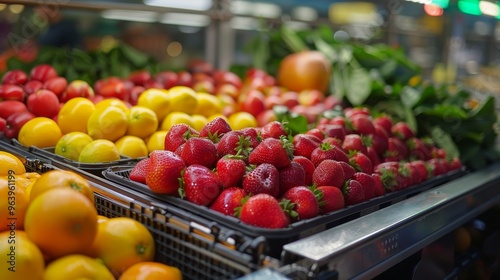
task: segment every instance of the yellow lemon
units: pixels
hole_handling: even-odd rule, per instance
[[[4,280],[25,279],[41,280],[44,272],[45,265],[43,256],[41,250],[36,245],[36,244],[29,240],[25,232],[17,230],[15,231],[4,231],[0,233],[0,253],[1,257],[0,268],[0,279]],[[16,272],[9,270],[10,266]],[[10,241],[15,240],[15,244]],[[13,240],[12,237],[16,237]]]
[[[19,176],[20,175],[26,173],[26,170],[23,163],[19,158],[12,154],[7,152],[1,151],[0,152],[0,177],[7,176],[10,174]]]
[[[115,142],[116,147],[121,155],[133,158],[148,157],[148,150],[146,144],[143,139],[136,136],[126,135]]]
[[[183,112],[189,114],[193,114],[197,108],[198,102],[197,96],[196,92],[192,89],[188,87],[184,86],[174,86],[168,90],[169,100],[170,98],[170,105],[171,111],[176,111]]]
[[[78,162],[91,163],[95,163],[110,162],[119,160],[120,156],[117,148],[115,144],[109,140],[101,139],[92,141],[81,151]]]
[[[199,132],[208,122],[207,118],[205,116],[197,114],[195,114],[191,116],[192,120],[192,128],[193,128]]]
[[[54,147],[62,136],[61,130],[55,121],[51,119],[44,117],[35,117],[23,125],[19,133],[18,139],[21,144],[28,147],[33,146],[40,148]]]
[[[106,266],[100,261],[84,255],[76,254],[70,254],[55,260],[48,265],[44,273],[44,279],[59,280],[79,279],[114,280],[115,278]]]
[[[191,115],[188,114],[183,112],[173,112],[169,114],[168,114],[162,122],[161,126],[161,130],[166,131],[170,130],[170,128],[174,125],[183,123],[188,125],[192,127],[193,125],[193,121]]]
[[[167,90],[161,89],[156,89],[152,88],[146,90],[140,94],[136,105],[146,107],[154,111],[157,116],[157,120],[161,120],[170,112],[170,100],[169,95]]]
[[[231,114],[228,119],[228,122],[232,130],[239,130],[244,128],[253,127],[257,127],[257,121],[255,117],[251,114],[247,112],[239,112]]]
[[[107,98],[98,102],[95,106],[96,109],[105,108],[112,106],[112,107],[116,107],[123,111],[123,112],[127,114],[129,111],[129,109],[125,102],[117,98]]]
[[[223,104],[222,104],[221,100],[214,95],[207,93],[202,92],[198,92],[197,95],[197,100],[198,100],[196,109],[193,114],[199,114],[204,116],[207,117],[214,114],[218,114],[222,113]]]
[[[59,155],[71,160],[76,161],[78,160],[80,153],[86,145],[92,142],[94,140],[88,134],[81,132],[71,132],[66,134],[60,138],[56,145],[55,150],[55,154]]]
[[[125,112],[117,107],[113,106],[108,107],[98,108],[91,114],[87,124],[88,134],[94,139],[104,139],[112,141],[116,141],[117,140],[126,134],[128,124],[127,120],[127,116]]]
[[[136,136],[143,139],[149,136],[157,130],[158,126],[158,120],[157,116],[154,111],[148,108],[140,106],[132,106],[128,114],[128,120],[127,135]]]
[[[59,126],[63,134],[65,134],[76,131],[87,133],[87,122],[90,116],[95,110],[95,106],[93,102],[86,98],[82,97],[77,97],[71,99],[64,104],[59,112],[57,120]]]
[[[164,150],[165,148],[164,143],[166,135],[169,132],[165,131],[158,131],[154,133],[148,138],[147,143],[148,152],[150,153],[155,150]]]

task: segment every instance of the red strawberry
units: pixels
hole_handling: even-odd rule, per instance
[[[350,180],[346,181],[342,189],[344,195],[345,205],[347,206],[357,204],[362,202],[366,200],[364,196],[364,191],[362,186],[358,181],[354,180]]]
[[[380,159],[380,158],[376,151],[372,147],[368,147],[367,150],[367,155],[371,162],[373,166],[377,165],[381,162]]]
[[[393,124],[392,120],[389,116],[385,115],[383,115],[376,117],[373,121],[375,125],[376,126],[381,126],[386,132],[388,137],[391,137],[392,135],[392,128]]]
[[[259,165],[253,170],[249,172],[244,176],[242,184],[243,188],[249,193],[253,195],[261,193],[265,193],[277,198],[280,190],[279,183],[279,171],[273,164],[264,163]],[[267,139],[273,139],[272,137]]]
[[[347,133],[345,128],[343,126],[335,124],[326,124],[321,126],[321,130],[325,136],[325,138],[328,137],[333,137],[343,141]]]
[[[241,181],[246,171],[246,164],[242,157],[236,156],[227,155],[222,158],[216,163],[216,168],[219,180],[223,188],[235,187],[241,185]]]
[[[363,172],[369,174],[373,173],[373,165],[369,157],[364,154],[360,152],[355,152],[350,155],[349,162],[358,172]]]
[[[199,137],[208,137],[212,142],[217,143],[224,134],[230,131],[231,131],[230,125],[228,123],[224,118],[220,117],[216,117],[216,118],[206,124],[202,129],[199,134]]]
[[[177,194],[179,186],[179,181],[177,180],[181,177],[181,173],[186,167],[186,165],[180,157],[171,151],[159,150],[155,150],[150,155],[150,159],[147,170],[146,183],[151,190],[156,193],[173,195]]]
[[[432,173],[431,173],[433,177],[441,175],[446,173],[447,172],[445,164],[444,165],[445,160],[444,159],[440,159],[434,158],[432,159],[427,161],[427,165],[429,166]]]
[[[217,176],[210,169],[205,166],[194,164],[187,167],[184,171],[181,182],[181,188],[179,188],[179,194],[181,198],[186,198],[187,200],[196,204],[206,206],[212,203],[220,193],[221,189]]]
[[[431,157],[434,158],[446,159],[446,152],[445,150],[441,148],[433,147],[431,151]]]
[[[356,172],[355,168],[353,166],[346,162],[340,162],[339,160],[339,164],[341,165],[344,172],[344,181],[345,181],[352,178],[352,177]]]
[[[425,162],[421,160],[416,160],[418,161],[412,161],[411,164],[416,170],[419,174],[420,181],[417,183],[420,183],[426,181],[429,177],[428,168]]]
[[[291,162],[295,162],[299,164],[303,167],[305,175],[305,177],[304,181],[305,185],[309,186],[313,184],[312,180],[313,174],[315,167],[311,160],[305,157],[301,156],[295,156]]]
[[[390,137],[388,140],[388,148],[385,154],[384,155],[385,161],[402,161],[407,159],[408,157],[408,150],[405,144],[398,138],[394,137]]]
[[[339,148],[340,147],[333,146],[328,143],[323,143],[311,153],[311,160],[315,166],[317,166],[323,161],[328,159],[337,161],[341,161],[348,162],[348,158],[344,151]]]
[[[288,141],[285,137],[280,140],[273,138],[267,138],[262,141],[250,154],[248,159],[250,164],[257,164],[268,163],[273,165],[277,168],[282,168],[290,165],[291,159],[293,155],[293,144]]]
[[[362,114],[357,114],[351,117],[348,117],[346,125],[348,129],[348,130],[352,130],[354,133],[364,135],[373,135],[375,132],[375,128],[370,116],[369,116]]]
[[[431,153],[421,139],[414,137],[412,137],[406,141],[406,145],[408,149],[409,153],[409,159],[412,160],[430,160],[432,157]]]
[[[186,124],[176,124],[170,128],[165,137],[164,144],[166,150],[173,152],[175,152],[178,147],[184,143],[190,138],[198,135],[198,132],[193,128]]]
[[[304,134],[297,134],[294,138],[292,143],[294,148],[294,152],[293,152],[295,156],[303,156],[310,159],[311,154],[314,149],[320,146],[321,140],[315,136],[314,135]]]
[[[333,186],[320,186],[315,189],[322,193],[322,196],[319,202],[320,208],[320,213],[327,213],[339,210],[345,207],[344,197],[340,188]]]
[[[250,136],[244,136],[241,131],[231,131],[226,133],[222,136],[217,144],[216,148],[217,152],[217,156],[220,158],[226,155],[234,155],[238,154],[247,158],[253,148],[251,147]]]
[[[130,180],[138,182],[145,184],[146,182],[146,178],[147,170],[149,162],[149,158],[146,158],[141,160],[135,165],[131,171],[129,176]]]
[[[341,187],[344,181],[345,175],[342,167],[337,161],[328,159],[321,162],[316,168],[313,173],[313,183],[318,186],[322,186],[326,185],[330,186]]]
[[[381,179],[382,182],[387,193],[395,190],[397,186],[396,177],[399,171],[399,163],[395,161],[388,161],[390,162],[385,162],[378,165],[374,167],[374,173],[380,175]]]
[[[385,194],[385,190],[384,186],[382,182],[381,176],[378,174],[374,173],[373,172],[372,177],[374,180],[375,185],[374,192],[374,196],[376,197],[381,196]]]
[[[287,136],[287,133],[284,126],[280,122],[276,121],[271,121],[273,122],[268,123],[262,127],[261,132],[261,137],[264,139],[269,138],[273,138],[280,139],[281,136]]]
[[[315,217],[319,214],[319,206],[318,201],[314,193],[308,188],[304,186],[296,186],[284,192],[283,198],[288,200],[295,205],[293,209],[297,214],[297,220],[302,220]]]
[[[182,151],[185,145],[185,143],[182,144],[176,149],[174,153],[180,157],[181,157]]]
[[[342,116],[335,116],[337,117],[333,117],[329,122],[329,124],[334,124],[342,126],[345,130],[346,126],[346,122],[344,117]]]
[[[301,186],[305,185],[305,171],[303,167],[298,163],[292,161],[290,165],[286,167],[279,169],[279,196],[280,196],[290,189],[296,186]]]
[[[388,147],[388,142],[389,136],[385,129],[379,125],[375,125],[375,134],[372,135],[372,146],[379,155],[383,155],[386,151]]]
[[[415,136],[415,135],[414,131],[410,128],[408,124],[404,122],[398,122],[392,126],[391,131],[394,136],[400,139],[405,141]]]
[[[284,228],[288,226],[290,222],[289,218],[276,198],[267,194],[257,194],[248,198],[238,210],[238,215],[241,221],[247,224],[264,228]]]
[[[349,153],[351,151],[357,151],[361,152],[364,154],[368,153],[367,152],[367,148],[363,141],[363,139],[360,135],[354,134],[349,134],[348,136],[347,134],[343,142],[343,146],[342,146],[345,152]]]
[[[324,133],[318,128],[313,128],[309,130],[304,134],[311,135],[312,135],[316,137],[321,140],[323,140],[325,137]]]
[[[250,143],[250,147],[253,149],[259,145],[262,140],[260,136],[259,137],[259,133],[256,128],[245,128],[241,130],[240,130],[245,137],[245,138],[249,139]]]
[[[366,173],[360,172],[358,172],[353,175],[352,179],[358,181],[361,185],[363,189],[364,193],[364,196],[365,200],[373,199],[371,198],[375,197],[375,181],[371,175]]]
[[[241,206],[241,201],[248,195],[246,191],[240,188],[235,187],[231,187],[223,190],[217,197],[213,203],[209,208],[213,210],[221,213],[225,215],[232,216],[236,213],[236,208]]]
[[[340,139],[333,137],[327,137],[321,142],[324,143],[328,143],[333,146],[335,146],[341,149],[343,149],[342,147],[342,143],[343,143]]]
[[[412,176],[411,171],[406,164],[400,164],[397,172],[395,178],[396,183],[395,190],[399,190],[404,189],[410,186],[412,181]]]
[[[350,118],[358,115],[369,116],[370,116],[370,110],[366,107],[356,107],[354,108],[345,108],[344,111],[344,115],[348,118]]]
[[[458,158],[453,158],[450,163],[450,170],[458,170],[462,169],[462,164],[460,158],[456,157]]]
[[[188,166],[190,165],[197,164],[212,168],[218,159],[217,154],[217,150],[213,142],[206,138],[193,137],[187,140],[182,149],[181,153],[181,157]]]
[[[416,167],[409,162],[405,162],[407,163],[404,163],[409,172],[409,186],[413,186],[419,184],[421,181],[422,183],[422,178],[420,177],[420,173]]]

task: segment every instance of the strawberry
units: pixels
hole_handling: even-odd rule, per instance
[[[349,153],[351,151],[357,151],[361,152],[364,154],[368,153],[367,152],[367,146],[364,144],[363,139],[360,135],[354,134],[350,134],[345,136],[345,138],[342,146],[345,152]]]
[[[415,135],[414,131],[410,128],[408,124],[404,122],[398,122],[392,126],[391,131],[394,136],[400,139],[405,141],[415,136]]]
[[[313,128],[305,132],[305,134],[310,135],[312,135],[316,137],[321,140],[323,140],[325,137],[324,133],[318,128]]]
[[[289,200],[294,206],[293,210],[297,213],[297,220],[302,220],[318,216],[319,212],[319,204],[317,199],[313,191],[308,188],[304,186],[296,186],[291,188],[285,192],[282,198]]]
[[[399,190],[404,189],[410,186],[412,182],[412,175],[411,171],[406,164],[399,164],[398,172],[396,174],[395,179],[396,183],[395,190]]]
[[[386,192],[390,192],[395,190],[397,185],[396,177],[399,171],[399,163],[395,161],[389,161],[380,164],[374,167],[374,173],[379,175],[384,187]]]
[[[325,137],[327,138],[323,139],[322,143],[328,143],[333,146],[335,146],[341,149],[343,149],[342,147],[342,143],[343,143],[340,139],[333,137]]]
[[[418,172],[420,180],[418,183],[420,183],[426,181],[429,177],[429,171],[427,166],[425,162],[421,160],[415,160],[417,161],[412,161],[411,164],[416,170]]]
[[[329,122],[329,124],[333,124],[342,126],[345,130],[346,126],[346,122],[344,117],[342,116],[336,116],[332,118]]]
[[[362,186],[358,181],[350,179],[351,180],[346,181],[342,188],[342,191],[344,195],[345,205],[347,206],[357,204],[362,202],[366,200],[364,196],[364,191]]]
[[[334,211],[339,210],[345,207],[344,197],[340,188],[333,186],[320,186],[315,189],[322,193],[320,200],[319,199],[320,211],[322,213],[329,213]]]
[[[408,157],[408,150],[405,144],[398,138],[394,137],[390,137],[388,140],[388,148],[385,154],[384,155],[385,161],[402,161],[407,159]]]
[[[173,152],[175,152],[178,147],[184,143],[193,136],[197,136],[198,132],[193,128],[186,124],[176,124],[171,127],[167,133],[165,137],[164,144],[166,150]]]
[[[313,173],[315,169],[315,167],[311,160],[305,157],[301,156],[295,156],[291,162],[295,162],[299,164],[303,167],[305,175],[304,184],[308,186],[312,185],[313,184],[312,179]]]
[[[222,190],[217,177],[210,169],[205,166],[197,164],[187,166],[184,172],[181,180],[181,186],[179,189],[179,193],[180,197],[199,205],[207,206],[213,202]]]
[[[293,144],[288,141],[284,136],[280,140],[273,138],[268,138],[263,140],[250,154],[248,160],[250,164],[257,164],[268,163],[273,165],[277,168],[282,168],[290,165],[291,159],[293,155]]]
[[[146,158],[141,160],[134,166],[129,175],[129,179],[133,181],[139,182],[145,184],[146,182],[147,167],[149,163],[149,158]]]
[[[373,165],[369,157],[364,154],[360,152],[354,152],[350,154],[349,160],[349,164],[353,166],[358,172],[363,172],[369,174],[373,173]]]
[[[356,107],[354,108],[345,108],[344,111],[344,115],[348,118],[349,118],[360,115],[365,116],[370,116],[370,110],[366,107]]]
[[[419,184],[421,181],[422,183],[422,178],[420,177],[420,173],[417,168],[410,162],[406,162],[405,164],[404,162],[405,167],[408,169],[409,173],[409,186],[411,186]]]
[[[268,163],[264,163],[259,165],[254,169],[246,174],[243,179],[242,185],[244,190],[253,195],[261,193],[265,193],[270,195],[274,197],[278,197],[279,192],[280,188],[279,183],[279,172],[277,168],[273,165]],[[270,139],[275,139],[273,138],[267,138]]]
[[[347,118],[346,127],[347,125],[348,131],[350,130],[357,134],[364,135],[373,135],[375,132],[375,128],[370,116],[369,116],[362,114],[357,114]]]
[[[344,181],[345,175],[342,167],[337,161],[328,159],[321,162],[316,168],[313,173],[313,183],[319,186],[327,185],[330,186],[341,187]]]
[[[344,181],[345,181],[352,178],[353,175],[357,172],[355,168],[353,166],[346,162],[339,161],[338,163],[341,165],[344,172]]]
[[[166,194],[173,195],[177,194],[179,186],[179,181],[177,180],[181,177],[181,173],[186,167],[186,165],[180,157],[171,151],[160,150],[156,150],[150,153],[149,162],[146,173],[146,185],[154,192],[160,194]]]
[[[180,157],[181,157],[182,151],[185,145],[185,143],[182,144],[176,149],[174,153]]]
[[[409,153],[409,159],[413,161],[414,160],[429,160],[432,158],[431,151],[429,150],[421,139],[414,137],[412,137],[406,141],[406,145],[408,149]]]
[[[433,177],[441,175],[446,173],[447,172],[445,164],[444,165],[445,160],[443,159],[434,158],[430,160],[429,160],[426,162],[432,172],[433,173],[431,173]]]
[[[317,166],[323,161],[328,159],[337,161],[341,161],[348,162],[348,158],[344,151],[338,147],[330,145],[329,143],[323,143],[311,153],[311,160],[315,166]]]
[[[382,116],[375,117],[373,121],[375,126],[379,126],[383,128],[386,132],[387,136],[390,137],[392,136],[392,130],[393,122],[391,118],[389,116],[385,115],[380,115]]]
[[[250,136],[244,136],[241,131],[231,131],[224,134],[220,139],[216,146],[217,154],[218,157],[221,158],[226,155],[235,155],[237,154],[247,158],[253,148],[251,147]]]
[[[376,165],[378,165],[381,161],[379,156],[373,147],[368,147],[367,150],[367,154],[366,154],[370,160],[373,166]]]
[[[328,137],[333,137],[343,141],[347,133],[346,129],[343,126],[335,124],[324,124],[326,125],[322,125],[320,129],[325,136],[325,138]]]
[[[259,145],[262,140],[262,139],[257,130],[257,128],[249,127],[251,128],[245,128],[241,130],[240,130],[247,140],[248,138],[250,142],[250,147],[253,149]]]
[[[210,207],[213,210],[229,216],[234,216],[237,207],[241,207],[241,201],[248,195],[246,191],[240,188],[236,187],[231,187],[223,190],[217,197]]]
[[[294,138],[292,142],[294,148],[294,152],[293,152],[295,156],[303,156],[310,159],[311,154],[314,149],[320,146],[321,140],[315,136],[314,135],[304,134],[297,134]]]
[[[240,156],[227,155],[217,161],[216,165],[216,169],[218,176],[220,182],[223,188],[235,187],[241,185],[241,181],[246,172],[246,164],[242,157]]]
[[[388,142],[389,136],[385,129],[381,126],[377,125],[375,125],[375,132],[372,136],[372,147],[374,148],[378,155],[383,155],[386,151],[388,147]]]
[[[356,172],[352,177],[353,180],[355,180],[360,183],[362,187],[364,192],[364,196],[365,200],[373,199],[371,198],[375,197],[375,181],[371,175],[366,173],[360,172]]]
[[[211,121],[206,124],[201,130],[199,134],[199,137],[208,137],[212,142],[217,143],[224,134],[230,131],[231,131],[231,127],[225,119],[221,117],[216,117]]]
[[[268,123],[262,127],[261,132],[261,137],[264,139],[269,138],[273,138],[280,139],[281,136],[287,136],[287,133],[284,126],[280,122],[276,121],[271,121],[273,122]]]
[[[237,214],[242,222],[253,226],[265,228],[287,228],[290,223],[289,217],[282,208],[285,202],[281,203],[274,197],[270,195],[262,193],[251,196],[243,201],[242,206],[237,209]]]
[[[446,152],[445,150],[441,148],[433,147],[431,151],[431,157],[434,158],[446,159]]]
[[[197,164],[212,168],[218,159],[217,154],[217,150],[213,142],[206,138],[192,137],[186,141],[180,153],[181,157],[188,166],[190,165]]]
[[[460,159],[461,158],[455,157],[457,158],[453,158],[450,163],[450,170],[458,170],[462,169],[462,163]]]
[[[303,167],[298,163],[292,161],[290,165],[286,167],[279,169],[279,197],[283,194],[288,190],[296,186],[301,186],[305,185],[305,171]]]
[[[375,185],[374,192],[374,196],[377,197],[381,196],[385,194],[385,189],[380,175],[373,172],[372,177],[374,180],[374,187]]]

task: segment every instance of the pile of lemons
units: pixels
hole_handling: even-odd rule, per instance
[[[162,89],[148,89],[141,93],[136,106],[128,106],[124,101],[114,98],[105,99],[95,104],[87,98],[79,97],[71,99],[62,106],[56,120],[42,117],[37,117],[27,122],[22,128],[18,137],[19,142],[25,146],[35,146],[39,148],[55,148],[55,153],[68,159],[84,163],[97,163],[118,161],[122,156],[132,158],[139,158],[146,157],[154,150],[163,150],[165,136],[170,128],[175,124],[184,123],[191,126],[198,131],[210,121],[217,117],[224,117],[233,129],[241,129],[247,127],[255,127],[257,122],[254,116],[245,112],[224,112],[223,108],[227,108],[225,98],[207,93],[195,91],[189,87],[177,86],[168,90]]]

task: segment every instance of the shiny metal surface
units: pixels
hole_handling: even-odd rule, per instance
[[[262,269],[252,273],[239,278],[237,279],[240,280],[263,280],[261,279],[270,280],[289,280],[291,279],[278,272],[272,269],[268,268],[263,268],[265,269]]]
[[[303,266],[308,266],[312,271],[322,269],[334,270],[338,272],[339,279],[355,278],[368,279],[375,276],[448,233],[463,223],[484,211],[496,203],[500,203],[500,162],[485,169],[469,174],[433,189],[352,221],[284,246],[284,262],[288,259],[299,259]]]

